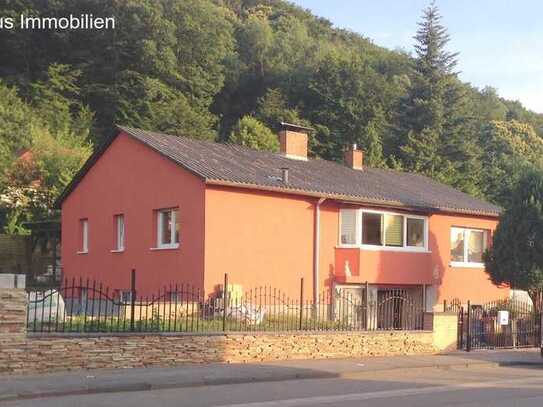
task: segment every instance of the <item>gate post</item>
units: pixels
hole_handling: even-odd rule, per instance
[[[457,349],[462,350],[464,349],[464,329],[465,325],[464,320],[464,310],[463,306],[461,306],[459,311],[458,312],[458,326],[457,330],[458,334],[457,341]]]
[[[467,306],[468,310],[467,315],[467,319],[466,323],[467,327],[466,342],[466,351],[470,353],[472,345],[471,340],[471,307],[470,302],[468,299]]]

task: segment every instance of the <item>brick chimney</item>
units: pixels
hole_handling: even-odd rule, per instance
[[[353,169],[359,170],[363,170],[364,151],[357,149],[357,145],[353,144],[349,149],[345,151],[344,156],[345,164],[349,167]]]
[[[288,158],[302,160],[307,160],[308,148],[308,134],[313,129],[306,127],[300,126],[293,124],[281,122],[281,130],[279,131],[280,153]]]

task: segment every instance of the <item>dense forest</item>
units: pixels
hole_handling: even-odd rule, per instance
[[[478,89],[459,80],[455,65],[463,50],[447,50],[448,35],[434,4],[422,11],[413,52],[385,50],[361,35],[333,27],[331,22],[287,2],[276,0],[10,0],[0,5],[0,16],[59,16],[87,14],[116,17],[116,29],[99,31],[48,31],[0,30],[0,228],[6,233],[25,233],[25,222],[55,216],[52,203],[92,151],[121,124],[191,137],[244,144],[256,148],[276,150],[275,130],[281,120],[314,127],[310,147],[312,156],[340,161],[345,145],[356,143],[366,150],[366,164],[422,173],[478,196],[507,207],[512,189],[519,175],[529,167],[542,167],[543,152],[543,116],[525,109],[519,102],[502,99],[493,88]]]

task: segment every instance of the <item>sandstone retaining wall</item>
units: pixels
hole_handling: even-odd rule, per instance
[[[0,353],[0,374],[44,372],[99,368],[124,368],[154,366],[172,366],[184,363],[237,362],[263,362],[275,360],[299,359],[334,358],[395,355],[426,354],[434,352],[431,332],[416,332],[398,331],[400,332],[314,333],[227,334],[215,335],[161,334],[151,335],[117,334],[113,335],[61,337],[57,336],[21,338],[3,344]]]
[[[25,333],[25,316],[26,296],[23,289],[0,290],[0,374],[21,374],[99,368],[123,368],[153,366],[172,366],[185,363],[234,362],[263,362],[276,360],[332,358],[421,354],[430,354],[439,350],[434,345],[433,331],[307,332],[204,334],[74,334],[66,335],[52,334],[38,335]]]

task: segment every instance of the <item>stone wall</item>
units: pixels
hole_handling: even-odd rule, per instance
[[[0,290],[0,374],[21,374],[99,368],[121,368],[153,366],[171,366],[186,363],[231,362],[263,362],[276,360],[332,358],[421,354],[431,354],[438,350],[434,345],[434,334],[429,331],[318,332],[244,333],[220,334],[155,334],[151,335],[133,334],[110,334],[94,335],[76,334],[66,335],[50,334],[39,336],[25,333],[25,316],[26,296],[23,289]]]
[[[0,374],[12,373],[19,374],[100,368],[126,368],[152,366],[172,366],[184,363],[237,362],[263,362],[276,360],[330,358],[419,354],[428,354],[434,352],[431,332],[404,332],[309,333],[231,334],[211,335],[161,334],[149,336],[128,334],[114,335],[60,337],[56,336],[20,338],[9,343],[4,343],[0,352]]]
[[[18,340],[26,336],[26,294],[24,289],[0,289],[0,345],[5,342],[10,342],[14,340]]]

